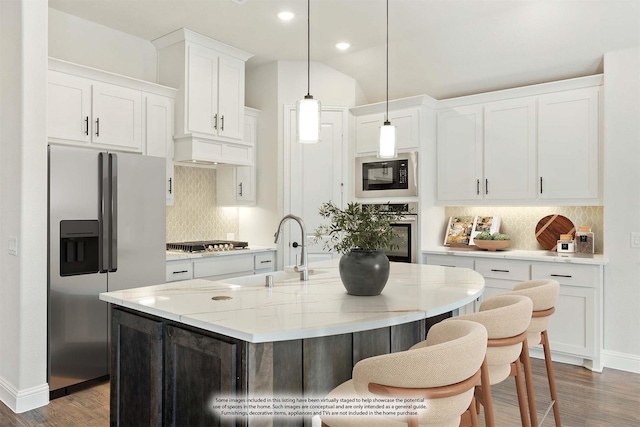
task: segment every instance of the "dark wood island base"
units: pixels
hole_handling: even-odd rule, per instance
[[[111,426],[233,426],[262,425],[297,426],[310,423],[301,419],[280,419],[274,424],[263,419],[250,423],[246,416],[233,419],[216,417],[213,410],[213,399],[217,396],[323,396],[339,384],[350,379],[353,365],[362,359],[376,355],[405,350],[425,338],[429,326],[451,316],[451,312],[424,320],[366,331],[303,339],[262,343],[251,343],[200,329],[126,308],[112,306],[111,367]]]

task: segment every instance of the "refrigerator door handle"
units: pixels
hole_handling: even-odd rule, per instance
[[[111,207],[110,216],[109,255],[109,271],[113,272],[117,271],[117,253],[118,255],[117,246],[117,227],[118,217],[117,213],[118,209],[118,196],[117,192],[118,186],[117,184],[118,178],[117,154],[113,153],[109,153],[109,164],[110,186],[110,203]]]
[[[98,153],[99,193],[99,264],[98,268],[100,273],[107,273],[109,265],[109,246],[110,222],[109,218],[110,214],[109,179],[109,161],[106,153]]]

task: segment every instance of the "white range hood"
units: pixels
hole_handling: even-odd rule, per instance
[[[254,145],[249,145],[229,143],[202,138],[193,137],[175,138],[174,147],[174,163],[179,163],[187,164],[194,166],[200,165],[204,166],[218,164],[227,164],[245,166],[253,166],[254,153],[253,155]]]

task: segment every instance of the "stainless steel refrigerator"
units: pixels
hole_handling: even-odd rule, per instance
[[[49,333],[49,383],[52,396],[66,392],[66,387],[107,375],[109,367],[108,336],[108,304],[99,300],[99,293],[156,284],[165,283],[165,159],[125,153],[101,152],[93,149],[51,145],[49,149],[49,297],[48,317]]]

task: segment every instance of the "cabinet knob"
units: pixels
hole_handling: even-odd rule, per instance
[[[221,131],[224,131],[224,115],[222,115],[221,118]]]
[[[243,194],[243,184],[242,181],[239,185],[239,196],[241,196],[242,198]]]
[[[214,121],[213,128],[217,130],[218,122],[218,114],[215,114],[213,117],[213,123]]]
[[[294,248],[296,248],[300,245],[298,243],[294,241],[292,244],[293,249]]]
[[[96,136],[99,137],[99,118],[96,118]]]

